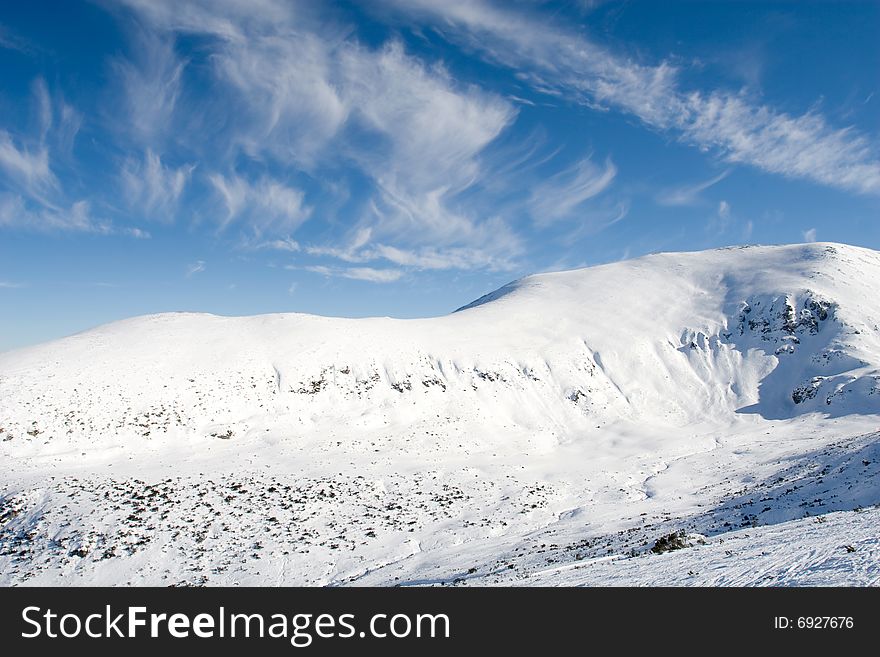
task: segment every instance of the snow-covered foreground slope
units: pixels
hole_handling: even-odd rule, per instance
[[[133,318],[38,347],[0,354],[0,451],[6,465],[0,484],[0,583],[276,584],[551,583],[762,583],[736,574],[746,564],[716,549],[730,530],[783,542],[796,558],[807,535],[832,547],[857,525],[866,540],[837,556],[823,583],[873,583],[877,575],[863,560],[876,552],[877,512],[829,516],[825,524],[803,517],[864,508],[880,503],[880,297],[873,288],[880,279],[880,252],[842,245],[812,244],[655,255],[616,264],[524,278],[446,317],[419,320],[337,319],[294,314],[231,318],[182,313]],[[678,530],[707,537],[707,544],[665,555],[645,555],[657,539]],[[711,577],[680,576],[689,555],[715,563]],[[802,581],[796,564],[772,583]]]

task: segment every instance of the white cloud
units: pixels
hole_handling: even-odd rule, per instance
[[[138,13],[148,23],[164,30],[188,33],[205,33],[225,41],[238,42],[246,39],[250,31],[286,26],[301,18],[299,11],[301,3],[284,0],[192,0],[182,4],[174,0],[120,0],[120,4],[127,6]]]
[[[726,233],[731,224],[732,216],[732,210],[730,204],[725,200],[721,200],[718,204],[716,211],[709,219],[707,225],[707,231],[714,233],[717,236]]]
[[[611,205],[606,203],[599,207],[585,208],[578,213],[576,221],[571,222],[575,227],[562,237],[561,242],[569,247],[587,236],[595,234],[623,220],[629,213],[629,201],[624,200]]]
[[[98,233],[106,233],[110,230],[107,222],[97,222],[84,216],[88,205],[74,202],[66,198],[59,180],[52,168],[49,144],[53,144],[65,154],[69,154],[81,122],[81,116],[61,99],[53,100],[45,81],[38,77],[32,82],[32,115],[35,120],[35,129],[25,138],[16,140],[8,131],[0,129],[0,182],[11,190],[0,199],[0,225],[13,225],[42,230],[57,228],[65,230],[85,230]]]
[[[0,170],[8,180],[11,192],[0,192],[0,227],[9,226],[45,232],[77,232],[101,235],[117,235],[146,239],[151,236],[141,228],[117,226],[108,219],[94,216],[91,201],[71,198],[50,165],[50,144],[54,153],[59,153],[62,164],[69,159],[83,117],[58,94],[52,95],[43,78],[36,78],[31,85],[33,110],[36,126],[34,133],[19,146],[7,131],[0,129]],[[141,186],[150,182],[149,169],[139,172]]]
[[[729,175],[730,170],[725,170],[719,174],[705,181],[699,183],[687,185],[661,191],[656,198],[657,203],[666,206],[693,206],[700,202],[700,194],[707,189],[715,185],[724,179]]]
[[[154,145],[158,138],[171,128],[173,114],[182,88],[182,75],[187,63],[176,55],[173,39],[151,30],[137,29],[132,31],[133,37],[132,49],[134,58],[117,57],[111,64],[121,88],[121,95],[125,109],[124,119],[119,116],[117,94],[113,98],[114,104],[112,118],[118,122],[118,130],[128,138],[145,145]]]
[[[141,162],[130,158],[126,161],[121,174],[124,189],[127,196],[126,200],[130,206],[142,212],[144,216],[169,223],[174,220],[178,201],[195,167],[194,165],[183,165],[177,168],[171,168],[162,163],[160,156],[147,147]]]
[[[232,89],[231,100],[236,113],[237,134],[232,135],[233,143],[255,158],[269,153],[275,159],[309,169],[347,119],[351,107],[340,97],[338,82],[333,79],[334,54],[327,43],[317,36],[308,33],[280,34],[272,31],[254,34],[243,41],[225,42],[216,59],[214,73]]]
[[[53,121],[53,113],[51,99],[46,82],[39,76],[32,84],[32,90],[36,102],[37,116],[39,120],[40,138],[40,143],[44,142],[49,130],[51,129]]]
[[[109,235],[115,232],[112,226],[109,222],[97,219],[92,215],[90,202],[86,200],[80,200],[71,204],[69,210],[46,210],[41,214],[43,226],[47,228],[55,228]]]
[[[51,93],[47,84],[42,77],[38,77],[31,84],[34,109],[33,113],[37,120],[38,135],[36,138],[41,147],[46,148],[51,145],[53,149],[66,156],[71,154],[76,137],[81,127],[83,119],[82,115],[66,102],[60,92]]]
[[[433,269],[437,270],[487,268],[491,270],[507,270],[512,269],[514,265],[508,257],[484,249],[463,247],[436,248],[432,247],[423,247],[416,249],[407,250],[388,245],[378,244],[368,252],[371,256],[384,259],[398,265],[422,269]]]
[[[79,200],[71,203],[55,204],[47,201],[41,204],[34,204],[20,195],[11,193],[0,193],[0,227],[16,227],[45,232],[77,232],[101,235],[124,235],[141,238],[148,238],[149,234],[137,228],[123,228],[114,226],[110,221],[95,217],[92,212],[90,202],[86,200]]]
[[[132,237],[136,239],[150,239],[151,235],[149,232],[136,227],[132,228],[127,228],[121,229],[121,233],[128,236]]]
[[[716,147],[728,161],[752,165],[770,172],[792,177],[806,178],[826,185],[863,193],[880,193],[880,161],[876,159],[875,148],[867,139],[849,128],[833,129],[820,114],[812,112],[796,117],[777,112],[766,106],[754,104],[744,97],[716,92],[706,95],[692,93],[687,99],[689,121],[679,126],[684,138],[704,148]]]
[[[5,175],[10,192],[0,192],[0,227],[6,226],[46,232],[79,232],[103,235],[125,234],[108,220],[96,218],[92,212],[91,203],[86,200],[71,200],[65,193],[50,164],[50,142],[60,146],[63,151],[69,152],[81,121],[79,114],[61,100],[54,101],[44,80],[38,77],[32,84],[33,115],[36,120],[36,134],[26,141],[29,145],[17,145],[8,131],[0,130],[0,171]]]
[[[0,169],[12,180],[23,185],[28,188],[38,188],[56,184],[56,178],[50,169],[48,148],[41,144],[33,152],[23,146],[18,148],[9,133],[5,130],[0,130]]]
[[[0,25],[0,48],[17,51],[24,54],[33,54],[37,49],[31,42],[15,34],[3,25]]]
[[[82,125],[83,119],[82,115],[70,105],[66,103],[63,99],[56,100],[58,107],[57,111],[58,117],[55,132],[55,136],[57,147],[63,154],[70,155],[73,149],[74,143],[77,136]]]
[[[501,218],[496,216],[480,221],[473,220],[469,215],[447,206],[445,192],[442,188],[418,195],[396,192],[384,188],[382,200],[376,199],[372,206],[377,241],[398,241],[400,248],[423,248],[431,246],[443,250],[463,248],[504,258],[517,257],[523,250],[522,238]],[[483,266],[491,264],[487,260]]]
[[[199,260],[195,262],[188,265],[186,271],[186,277],[190,277],[194,275],[206,271],[206,262],[202,260]]]
[[[705,92],[684,90],[679,83],[678,68],[666,62],[648,66],[613,53],[577,33],[526,13],[481,0],[450,0],[440,3],[429,0],[394,0],[401,10],[435,18],[443,33],[485,53],[490,60],[517,70],[520,78],[538,90],[593,107],[613,107],[637,117],[650,128],[677,133],[682,140],[703,149],[713,149],[728,161],[746,164],[784,176],[804,178],[833,187],[863,193],[880,193],[880,167],[875,144],[849,128],[835,129],[816,111],[792,117],[743,94],[718,90]]]
[[[301,246],[299,243],[288,236],[288,237],[277,239],[264,241],[253,244],[251,248],[258,249],[264,249],[291,252],[297,252],[301,251]]]
[[[331,246],[320,246],[310,245],[305,248],[306,254],[318,256],[326,256],[342,260],[348,262],[363,262],[371,258],[362,254],[362,249],[370,240],[372,236],[372,228],[368,227],[362,227],[354,230],[348,243],[341,247]]]
[[[403,272],[399,270],[385,269],[378,269],[366,267],[359,267],[342,270],[339,275],[348,278],[373,282],[385,283],[399,280],[402,276]]]
[[[389,283],[399,280],[403,275],[402,270],[386,269],[379,269],[367,267],[340,268],[315,265],[302,268],[308,271],[330,277],[339,277],[357,280],[380,283]]]
[[[22,283],[18,283],[7,281],[0,280],[0,289],[18,289],[26,286]]]
[[[246,218],[251,229],[258,235],[270,233],[292,233],[311,215],[311,208],[305,205],[303,192],[266,176],[252,182],[236,174],[228,177],[216,173],[209,176],[209,180],[222,201],[226,209],[225,217],[221,220],[221,230],[237,219]]]
[[[538,225],[546,225],[560,219],[571,217],[584,202],[600,194],[610,186],[618,171],[610,159],[606,160],[604,166],[598,166],[588,157],[577,162],[568,168],[544,180],[535,187],[529,201],[531,215]]]
[[[355,232],[352,240],[343,247],[321,246],[310,245],[304,248],[308,255],[330,257],[351,263],[364,263],[382,260],[401,266],[422,270],[466,269],[485,268],[492,270],[508,270],[514,268],[512,258],[520,254],[523,248],[518,244],[505,243],[500,250],[479,248],[450,246],[446,247],[423,246],[412,248],[402,248],[387,244],[371,242],[372,229],[362,228]],[[499,231],[504,231],[504,226],[499,224]]]
[[[737,224],[737,219],[733,213],[733,209],[727,201],[722,199],[715,210],[706,223],[706,231],[718,237],[726,233],[733,226]],[[749,222],[743,229],[747,237],[751,234],[752,230]]]
[[[342,51],[341,64],[345,98],[356,111],[359,120],[388,139],[389,156],[382,163],[368,162],[380,185],[394,189],[435,190],[441,187],[455,189],[469,186],[478,172],[477,154],[509,125],[516,115],[516,110],[506,99],[473,87],[459,88],[442,68],[428,68],[417,60],[405,54],[400,44],[392,43],[376,53],[359,48],[350,48]],[[360,156],[369,161],[369,151]]]
[[[186,64],[173,52],[173,44],[179,35],[207,37],[202,46],[208,53],[207,59],[214,77],[222,86],[224,102],[211,108],[213,115],[227,120],[229,132],[223,136],[233,148],[242,150],[253,158],[269,154],[276,159],[307,168],[343,124],[349,109],[340,98],[334,74],[335,50],[345,36],[345,31],[316,33],[319,27],[307,21],[299,3],[258,0],[243,2],[235,0],[179,2],[171,0],[124,0],[123,4],[135,12],[137,24],[144,26],[147,54],[138,65],[120,62],[127,75],[122,78],[137,83],[141,76],[155,89],[158,101],[146,105],[146,124],[160,123],[151,118],[170,114],[178,98],[182,72]],[[137,102],[139,93],[134,83],[130,96]]]
[[[239,215],[244,207],[248,196],[252,194],[251,187],[249,183],[240,177],[234,176],[227,178],[220,174],[212,174],[208,177],[215,190],[221,198],[226,208],[226,217],[223,223],[224,226],[235,217]]]
[[[480,153],[515,119],[516,110],[505,98],[470,87],[460,89],[442,68],[430,68],[404,53],[400,44],[393,43],[376,53],[357,48],[345,50],[342,57],[343,96],[352,107],[352,121],[384,138],[378,145],[350,155],[373,180],[378,192],[372,200],[370,213],[363,219],[360,231],[368,227],[374,240],[398,242],[400,248],[421,249],[428,245],[445,249],[468,249],[475,253],[512,254],[520,249],[518,238],[498,216],[482,219],[456,200],[457,196],[481,179]],[[491,262],[488,258],[479,263],[471,260],[471,266],[486,266]]]
[[[358,44],[347,31],[312,17],[313,5],[263,0],[256,6],[236,0],[180,3],[163,1],[124,0],[145,30],[151,31],[146,54],[138,64],[120,63],[121,79],[151,89],[158,100],[139,124],[160,124],[173,117],[173,107],[181,91],[183,63],[174,55],[173,43],[183,35],[199,37],[201,51],[224,102],[210,107],[215,123],[228,126],[220,137],[226,169],[235,170],[236,158],[242,154],[252,160],[311,171],[319,167],[357,166],[374,187],[355,223],[358,228],[372,228],[374,239],[410,250],[430,246],[470,249],[508,256],[520,248],[519,240],[499,216],[486,218],[461,200],[460,194],[482,180],[481,154],[513,121],[518,113],[512,102],[502,96],[456,82],[439,64],[428,64],[406,53],[398,41],[377,49]],[[222,227],[237,219],[262,235],[290,233],[310,214],[299,192],[281,187],[268,189],[265,182],[215,174],[208,178],[226,208]],[[180,139],[187,140],[187,130],[179,130]]]
[[[817,236],[817,232],[815,228],[811,228],[803,232],[803,238],[805,242],[811,243],[816,242]]]

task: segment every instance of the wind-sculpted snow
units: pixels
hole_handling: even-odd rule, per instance
[[[880,417],[880,299],[871,287],[880,279],[880,253],[846,245],[814,244],[665,254],[580,270],[537,275],[513,282],[448,316],[423,320],[337,319],[295,314],[235,318],[186,313],[154,315],[119,322],[41,346],[0,355],[0,450],[9,467],[0,490],[0,563],[5,583],[135,583],[158,584],[267,583],[530,583],[548,568],[614,556],[647,563],[654,542],[677,531],[701,537],[876,504],[877,433]]]

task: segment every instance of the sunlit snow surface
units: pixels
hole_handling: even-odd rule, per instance
[[[183,313],[134,318],[41,346],[0,355],[0,584],[602,585],[606,584],[867,585],[877,584],[880,485],[880,253],[845,245],[813,244],[657,255],[594,268],[527,277],[448,316],[423,320],[335,319],[293,314],[235,318]],[[662,554],[649,552],[657,539],[681,530],[689,547]]]

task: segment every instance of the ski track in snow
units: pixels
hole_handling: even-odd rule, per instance
[[[350,320],[294,315],[229,318],[183,313],[134,318],[32,348],[0,354],[0,452],[7,466],[0,481],[0,585],[811,585],[877,585],[880,522],[880,302],[873,287],[880,278],[880,253],[844,245],[814,244],[655,255],[623,263],[523,278],[446,317],[421,320]],[[650,550],[659,538],[679,532],[688,547],[657,555]]]

